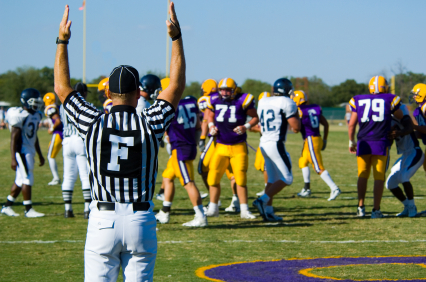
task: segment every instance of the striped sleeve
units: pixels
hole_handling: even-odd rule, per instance
[[[164,133],[167,129],[171,123],[175,115],[175,110],[171,104],[165,100],[157,99],[152,106],[142,112],[146,117],[147,123],[153,131],[158,141],[161,141]]]
[[[70,122],[76,127],[80,135],[84,140],[90,127],[103,113],[99,111],[93,105],[88,103],[78,92],[74,91],[68,95],[64,102],[64,109],[67,115]]]
[[[421,111],[424,117],[425,115],[426,117],[426,102],[425,104],[421,106]]]
[[[303,116],[303,112],[299,109],[301,108],[298,108],[299,118],[302,118]]]
[[[249,109],[254,107],[254,96],[250,94],[247,94],[246,97],[243,102],[242,106],[244,110]]]
[[[208,96],[206,100],[207,105],[207,109],[208,108],[213,111],[214,111],[214,107],[211,102],[212,96]]]
[[[401,105],[401,100],[399,96],[394,96],[396,97],[392,100],[391,105],[391,111],[392,113],[399,109]]]
[[[353,97],[349,102],[350,107],[352,112],[356,112],[356,105],[355,100]]]

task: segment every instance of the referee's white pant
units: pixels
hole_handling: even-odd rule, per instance
[[[133,207],[132,203],[115,203],[115,211],[99,211],[97,207],[98,201],[92,201],[90,205],[90,213],[84,254],[85,264],[85,282],[97,282],[116,281],[119,273],[120,265],[122,266],[124,281],[130,282],[137,281],[153,281],[154,269],[157,251],[156,220],[153,211],[154,203],[150,201],[150,207],[148,211],[133,211]]]
[[[73,191],[75,183],[76,182],[78,173],[79,173],[82,186],[82,190],[90,190],[89,172],[88,168],[87,159],[83,139],[76,135],[72,135],[72,136],[64,138],[62,143],[63,145],[64,174],[62,187],[62,191]]]
[[[387,179],[386,184],[386,189],[393,189],[397,188],[400,183],[409,182],[411,178],[415,173],[423,164],[425,157],[421,149],[417,147],[417,148],[411,150],[403,153],[401,157],[396,161],[391,170],[391,172]]]
[[[273,183],[279,180],[281,180],[287,184],[287,185],[291,185],[293,181],[293,177],[291,169],[291,161],[289,153],[286,152],[284,142],[280,141],[269,141],[260,143],[260,148],[265,160],[265,166],[268,176],[268,183]]]

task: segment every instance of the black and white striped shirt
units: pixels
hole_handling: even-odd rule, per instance
[[[114,106],[109,114],[105,114],[99,111],[92,105],[85,101],[83,97],[77,92],[72,92],[64,102],[64,108],[69,119],[76,127],[80,135],[85,141],[86,151],[90,168],[89,176],[92,190],[92,199],[100,201],[113,202],[141,202],[150,201],[153,196],[158,166],[158,147],[164,133],[170,124],[174,116],[174,108],[168,101],[158,100],[151,106],[138,115],[132,106]]]
[[[77,129],[74,125],[74,124],[70,122],[68,117],[65,112],[63,105],[61,105],[59,110],[60,114],[61,121],[63,125],[63,137],[66,138],[75,135],[79,136],[79,133]]]

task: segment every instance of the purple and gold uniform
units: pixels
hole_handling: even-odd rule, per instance
[[[323,141],[320,134],[320,118],[322,114],[321,106],[314,104],[307,105],[303,104],[299,106],[299,116],[301,120],[301,133],[304,140],[304,144],[301,156],[299,160],[299,168],[307,167],[310,162],[317,173],[320,173],[325,170],[323,166],[321,152],[323,145]]]
[[[218,129],[217,139],[216,140],[217,144],[209,166],[208,185],[215,186],[219,184],[221,178],[230,163],[237,185],[242,186],[246,186],[246,174],[248,166],[248,160],[246,140],[247,136],[246,133],[239,135],[233,131],[237,126],[245,125],[247,118],[247,110],[254,108],[254,98],[251,94],[244,93],[236,95],[234,99],[226,100],[222,99],[219,94],[212,94],[207,104],[208,108],[215,113],[215,125]]]
[[[426,101],[424,101],[414,110],[413,115],[415,119],[417,122],[418,126],[426,126]],[[420,133],[422,132],[417,132],[419,135],[421,139],[423,144],[426,145],[426,134]],[[426,171],[426,157],[423,165],[424,170]],[[426,155],[426,150],[425,153]]]
[[[392,115],[400,106],[400,98],[392,94],[384,93],[377,94],[357,95],[352,98],[349,103],[351,107],[352,112],[356,112],[358,116],[359,130],[357,136],[357,150],[358,176],[364,178],[369,178],[371,167],[373,166],[374,179],[379,180],[385,180],[385,173],[387,168],[388,158],[388,149],[391,144],[387,137],[391,129]]]
[[[194,180],[193,160],[195,159],[197,152],[196,148],[197,144],[196,137],[196,128],[198,121],[198,117],[199,111],[197,105],[197,100],[191,96],[187,96],[179,102],[175,115],[176,117],[172,122],[168,130],[167,131],[172,150],[172,154],[162,175],[165,178],[173,180],[178,177],[182,186]]]
[[[55,158],[58,153],[62,147],[63,133],[63,126],[62,121],[59,126],[56,127],[53,131],[51,140],[49,144],[48,151],[48,157],[51,158]],[[45,114],[50,120],[52,125],[55,123],[56,119],[60,119],[59,111],[56,105],[52,104],[45,107]],[[53,116],[57,115],[56,118]]]

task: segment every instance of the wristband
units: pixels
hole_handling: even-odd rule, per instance
[[[355,145],[354,141],[349,140],[349,147],[355,147],[356,143]]]
[[[60,40],[59,37],[57,37],[56,42],[56,44],[68,44],[69,42],[69,40]]]
[[[206,136],[200,136],[200,140],[202,140],[206,139]]]
[[[252,126],[248,123],[247,123],[243,125],[245,126],[243,127],[246,127],[246,129],[250,129],[251,127]]]
[[[212,128],[210,127],[214,126],[214,122],[209,122],[208,124],[208,128]]]

